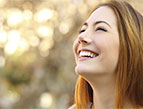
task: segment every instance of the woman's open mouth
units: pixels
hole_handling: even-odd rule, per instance
[[[86,49],[81,49],[83,50],[79,50],[78,55],[78,60],[81,60],[79,61],[84,60],[91,59],[97,57],[99,54],[90,50]]]

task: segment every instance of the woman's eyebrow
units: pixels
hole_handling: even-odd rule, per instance
[[[94,24],[94,26],[100,23],[104,23],[110,27],[111,29],[111,27],[107,22],[103,21],[96,21]]]
[[[104,21],[96,21],[94,24],[94,26],[100,23],[104,23],[110,27],[111,28],[110,24]],[[82,25],[84,26],[88,26],[88,23],[86,22]]]

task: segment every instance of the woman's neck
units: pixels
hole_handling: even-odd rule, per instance
[[[110,74],[99,75],[101,74],[94,76],[94,78],[87,79],[90,80],[89,83],[91,86],[93,90],[93,107],[96,107],[91,109],[109,109],[114,108],[114,98],[115,82],[116,79],[115,76],[116,75]]]

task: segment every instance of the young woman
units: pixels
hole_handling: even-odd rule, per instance
[[[76,65],[75,70],[79,77],[76,84],[75,93],[75,105],[70,109],[125,109],[129,108],[133,109],[138,109],[143,108],[143,19],[142,15],[138,12],[128,3],[123,1],[112,0],[105,3],[99,5],[93,10],[88,18],[84,23],[81,28],[81,30],[78,36],[73,45],[74,54],[75,54]]]

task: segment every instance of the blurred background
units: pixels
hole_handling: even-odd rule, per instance
[[[75,64],[72,50],[72,46],[73,42],[77,36],[81,25],[86,18],[88,14],[96,4],[106,0],[0,0],[0,109],[65,109],[73,104],[74,96],[74,89],[77,77],[76,73],[74,72],[74,68]],[[143,1],[141,0],[128,0],[139,12],[143,13],[143,7],[142,9]]]

